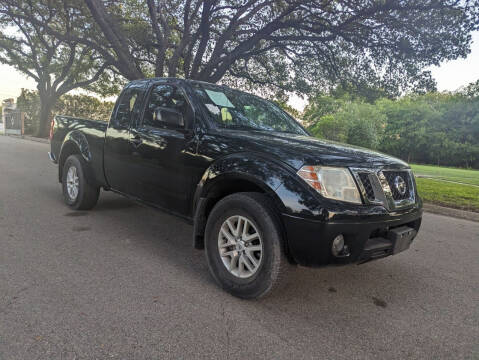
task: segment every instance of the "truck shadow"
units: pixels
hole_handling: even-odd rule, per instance
[[[136,300],[164,303],[174,302],[188,314],[191,309],[197,309],[214,320],[225,324],[225,334],[233,323],[243,323],[258,331],[264,328],[292,348],[318,348],[318,343],[342,347],[347,343],[350,351],[369,351],[368,338],[391,339],[402,322],[412,322],[438,310],[437,299],[444,295],[434,285],[428,284],[426,268],[422,267],[420,254],[414,253],[414,246],[406,253],[358,266],[332,267],[319,269],[292,267],[284,287],[267,297],[256,301],[241,300],[230,295],[218,287],[210,276],[203,251],[193,249],[192,227],[176,217],[133,203],[114,194],[103,193],[97,208],[87,217],[78,218],[94,222],[89,236],[93,237],[98,230],[110,235],[98,237],[113,244],[103,244],[102,248],[122,248],[120,262],[134,271],[117,270],[116,278],[128,281],[128,294],[133,294]],[[229,335],[218,334],[218,342],[230,347]],[[361,329],[368,329],[365,335]],[[351,331],[352,327],[361,330]]]
[[[411,292],[420,294],[424,288],[411,267],[402,260],[408,259],[408,253],[415,251],[411,249],[404,254],[361,265],[351,265],[343,267],[330,267],[318,269],[292,266],[286,281],[286,286],[266,299],[249,303],[266,304],[275,303],[277,307],[280,303],[296,302],[306,303],[331,302],[345,302],[355,299],[361,303],[368,304],[375,308],[386,309],[393,297],[395,302],[403,302],[409,299]],[[220,295],[233,302],[248,303],[234,298],[217,288],[208,271],[203,251],[193,249],[192,227],[177,217],[138,204],[115,194],[103,193],[98,205],[93,211],[107,220],[119,224],[118,231],[128,237],[133,245],[138,245],[137,250],[146,252],[171,263],[198,281],[216,289]]]
[[[100,212],[110,211],[120,211],[126,209],[137,207],[141,207],[141,205],[134,202],[124,197],[114,194],[108,193],[108,201],[103,201],[99,200],[98,205],[93,209]],[[103,190],[100,195],[101,199],[105,197],[105,193]]]

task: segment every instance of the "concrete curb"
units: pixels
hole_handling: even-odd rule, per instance
[[[427,203],[423,203],[424,211],[431,213],[457,218],[478,222],[479,222],[479,213],[463,210],[445,207]]]
[[[40,138],[27,135],[19,135],[9,134],[6,136],[8,136],[20,139],[28,140],[36,142],[44,143],[48,144],[49,142],[49,140],[45,138]]]

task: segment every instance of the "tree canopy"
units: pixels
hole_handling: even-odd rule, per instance
[[[221,81],[243,86],[261,84],[263,89],[307,93],[333,86],[340,82],[381,89],[392,94],[413,89],[429,89],[435,85],[429,72],[423,70],[429,65],[438,65],[441,61],[467,55],[470,43],[470,32],[478,27],[479,6],[476,0],[368,0],[338,0],[334,1],[300,0],[145,0],[85,0],[86,7],[75,2],[63,1],[67,12],[76,14],[77,21],[68,26],[30,16],[27,8],[39,1],[23,0],[15,16],[42,26],[44,31],[62,40],[84,45],[101,55],[104,60],[112,65],[117,73],[130,80],[150,76],[177,76],[213,82]],[[3,0],[7,3],[19,3],[15,0]]]
[[[234,0],[230,1],[206,0],[161,1],[157,0],[117,2],[97,0],[86,0],[92,16],[107,42],[102,44],[102,50],[106,47],[113,50],[118,70],[128,79],[143,77],[153,73],[157,76],[179,76],[212,82],[223,81],[246,84],[257,84],[282,90],[294,90],[305,93],[345,81],[352,84],[382,88],[391,93],[418,88],[429,89],[434,85],[429,72],[422,70],[429,65],[438,65],[440,61],[466,55],[469,50],[470,32],[478,26],[478,5],[476,1],[398,0],[344,0],[334,1],[300,0]]]

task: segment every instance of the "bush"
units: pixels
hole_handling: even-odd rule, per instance
[[[409,162],[426,163],[440,165],[479,168],[479,96],[468,87],[466,91],[454,94],[433,92],[422,95],[408,95],[395,100],[381,98],[371,105],[360,99],[352,100],[346,97],[339,99],[324,95],[316,96],[305,109],[304,118],[314,136],[348,143],[382,151],[390,154]]]
[[[380,112],[376,106],[361,102],[353,102],[348,100],[328,101],[322,96],[321,101],[326,107],[327,111],[319,106],[317,106],[318,111],[313,111],[309,107],[309,120],[314,123],[309,128],[310,132],[316,137],[348,143],[373,149],[378,149],[382,137],[385,121],[385,116]],[[333,111],[329,113],[325,112]]]

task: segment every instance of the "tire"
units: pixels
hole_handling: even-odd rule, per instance
[[[90,210],[95,206],[98,200],[100,188],[98,186],[94,186],[87,178],[86,173],[87,165],[84,159],[79,155],[70,155],[66,160],[63,167],[62,176],[62,186],[64,201],[71,208],[77,210]],[[69,171],[72,171],[76,176],[77,189],[76,196],[74,191],[70,190],[68,184],[73,182],[71,177],[69,180]]]
[[[247,299],[257,299],[280,287],[289,268],[289,264],[284,253],[281,228],[277,213],[266,196],[259,193],[236,193],[220,200],[214,207],[208,217],[205,233],[205,250],[208,266],[213,277],[222,288],[236,297]],[[232,231],[226,220],[232,224],[233,230],[241,229],[241,223],[244,229],[246,223],[249,222],[247,235],[235,239],[236,245],[231,245],[232,234],[242,231]],[[255,240],[245,242],[241,239],[255,238]],[[252,250],[261,248],[261,252]],[[256,239],[254,233],[259,235]]]

